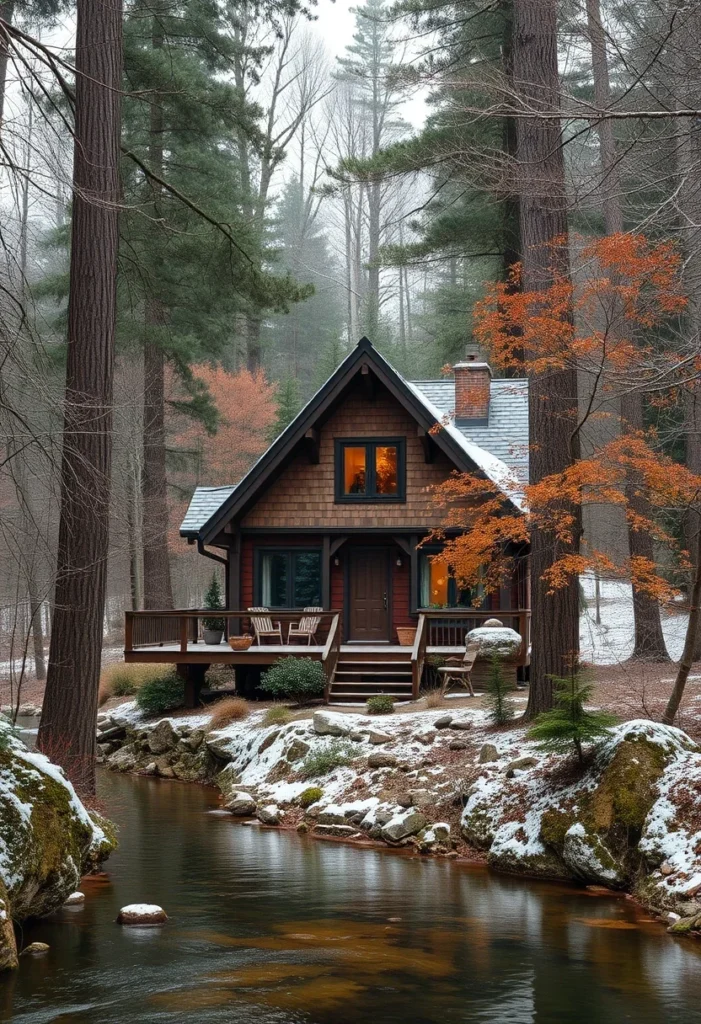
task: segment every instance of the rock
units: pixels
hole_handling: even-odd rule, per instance
[[[69,906],[82,905],[85,901],[85,894],[79,891],[75,891],[68,896],[64,902],[64,906]]]
[[[418,807],[425,807],[430,805],[433,799],[433,795],[426,789],[414,789],[409,791],[408,795],[411,801],[411,805]]]
[[[23,949],[20,955],[23,956],[39,956],[44,955],[49,951],[50,947],[47,943],[39,942],[38,941],[30,944]]]
[[[451,724],[453,720],[453,716],[450,714],[446,714],[434,720],[433,727],[438,730],[448,728]]]
[[[169,764],[165,763],[158,763],[157,766],[157,772],[160,777],[167,779],[171,779],[175,778],[175,773],[173,769]]]
[[[164,720],[157,724],[150,734],[148,740],[149,750],[156,755],[162,754],[176,746],[178,741],[178,737],[170,721]]]
[[[326,735],[338,737],[347,735],[351,732],[352,726],[347,717],[339,713],[323,710],[314,711],[313,720],[313,730],[319,735]]]
[[[415,810],[410,810],[393,816],[382,829],[382,838],[389,843],[396,843],[404,839],[417,834],[426,827],[427,822],[423,814]]]
[[[367,735],[358,730],[350,731],[349,737],[354,743],[363,742],[366,736]]]
[[[318,823],[326,825],[340,824],[342,825],[346,823],[346,818],[344,813],[328,809],[322,809],[318,811],[317,819]]]
[[[161,925],[167,921],[167,915],[164,910],[160,906],[153,904],[132,904],[122,908],[119,913],[117,919],[117,923],[125,925],[152,926]]]
[[[267,805],[262,807],[258,807],[256,813],[259,821],[268,826],[275,826],[279,825],[283,816],[282,810],[275,805]]]
[[[225,802],[231,799],[234,793],[236,792],[239,785],[240,776],[234,768],[233,764],[229,764],[220,772],[215,776],[214,781],[221,792]]]
[[[227,736],[218,736],[214,735],[208,735],[206,742],[207,749],[217,758],[221,761],[230,762],[232,758],[230,747],[231,745],[231,738]]]
[[[483,764],[493,762],[498,760],[498,754],[496,746],[486,742],[481,748],[479,754],[478,763]]]
[[[673,923],[668,929],[668,933],[680,935],[687,934],[693,931],[697,931],[701,930],[701,916],[695,916],[681,918]]]
[[[580,821],[570,827],[565,835],[562,853],[562,859],[574,876],[586,880],[614,886],[621,885],[626,881],[627,873],[624,867],[607,847],[600,836],[595,833],[589,833]]]
[[[132,771],[136,765],[136,758],[132,743],[122,747],[109,756],[108,761],[108,766],[113,770],[125,772]]]
[[[282,729],[276,728],[269,732],[265,737],[259,747],[257,752],[262,753],[273,745],[282,733]]]
[[[395,755],[385,751],[378,751],[369,754],[367,759],[368,767],[372,769],[390,767],[395,767],[397,764],[397,758]]]
[[[375,728],[371,728],[369,734],[369,742],[374,745],[379,745],[391,742],[393,738],[390,734]]]
[[[138,770],[138,774],[147,776],[151,776],[156,775],[158,770],[156,761],[151,761]]]
[[[182,738],[181,742],[186,749],[193,752],[197,751],[204,741],[205,733],[203,729],[197,729],[192,731],[188,736],[187,734]]]
[[[97,815],[91,815],[79,800],[71,784],[60,769],[37,751],[30,751],[13,733],[8,723],[0,723],[0,866],[0,961],[14,958],[14,941],[11,953],[3,934],[10,920],[20,923],[30,917],[42,917],[61,907],[69,895],[77,890],[82,876],[106,858],[116,844],[112,825]]]
[[[489,659],[495,656],[506,659],[514,657],[519,653],[522,643],[522,638],[516,631],[500,624],[499,626],[484,626],[473,629],[466,634],[465,641],[466,645],[476,641],[479,645],[478,658]]]
[[[226,809],[231,812],[234,816],[241,817],[248,817],[252,815],[256,812],[256,802],[251,795],[245,792],[241,792],[234,794],[230,802],[225,804]]]
[[[9,903],[4,883],[0,879],[0,917],[0,973],[6,970],[15,969],[18,965],[18,959],[14,926],[9,911]]]
[[[309,832],[309,827],[306,822],[302,821],[297,826],[296,831],[300,834],[305,834]]]
[[[449,745],[449,750],[466,750],[469,746],[469,742],[462,738],[455,738],[450,740]]]
[[[675,870],[672,865],[665,861],[660,866],[660,870],[663,876],[668,876],[673,874]]]
[[[106,728],[99,733],[97,738],[99,743],[104,743],[124,739],[126,731],[124,727],[114,725]]]
[[[332,824],[327,825],[317,824],[314,830],[314,836],[328,836],[342,838],[355,838],[361,836],[354,827],[348,825]]]
[[[448,727],[451,729],[465,731],[469,730],[473,728],[473,724],[471,720],[467,719],[453,719]]]
[[[694,901],[681,901],[676,904],[676,908],[680,917],[691,917],[701,915],[701,903]]]
[[[431,745],[435,741],[437,733],[433,730],[428,730],[416,734],[414,738],[420,742],[425,745]]]
[[[450,842],[451,829],[449,823],[440,822],[433,825],[431,827],[435,835],[437,842],[444,844]]]
[[[304,758],[308,753],[310,749],[310,745],[304,741],[297,737],[295,737],[288,748],[285,754],[285,759],[289,762],[293,762]]]
[[[396,799],[397,805],[403,808],[408,808],[412,806],[414,801],[409,793],[401,793]]]
[[[509,763],[506,768],[505,772],[508,778],[513,778],[516,771],[523,771],[529,768],[534,767],[538,764],[538,760],[534,757],[527,756],[515,760]]]

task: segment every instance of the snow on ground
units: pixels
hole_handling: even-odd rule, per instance
[[[587,606],[580,616],[580,640],[582,660],[598,665],[610,665],[622,662],[632,655],[634,642],[634,627],[632,589],[629,583],[601,580],[600,625],[596,625],[595,592],[595,582],[593,574],[585,574],[580,579]],[[663,607],[662,612],[662,627],[669,654],[675,662],[681,657],[689,614],[683,611],[675,612]]]

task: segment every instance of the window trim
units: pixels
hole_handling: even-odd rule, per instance
[[[320,545],[310,545],[291,546],[279,545],[258,545],[254,547],[254,606],[262,606],[263,581],[262,577],[263,565],[263,555],[272,554],[285,554],[288,558],[287,598],[294,598],[294,576],[292,571],[294,555],[314,553],[319,555],[319,586],[320,598],[319,605],[323,604],[323,551]],[[282,606],[269,604],[270,609],[279,611],[294,610],[299,610],[295,604],[286,604]]]
[[[419,609],[433,611],[439,610],[452,611],[467,610],[486,611],[490,608],[484,608],[489,596],[484,596],[480,605],[450,603],[450,595],[454,593],[456,602],[460,593],[457,588],[457,583],[454,576],[449,573],[448,588],[449,603],[444,606],[424,605],[422,601],[423,566],[427,565],[431,556],[443,554],[444,546],[440,544],[421,545],[418,551],[417,567],[418,571],[417,590]]]
[[[344,437],[335,439],[335,504],[394,504],[406,502],[406,437]],[[361,494],[345,494],[343,489],[344,475],[344,451],[345,447],[366,447],[366,479],[369,485],[368,489],[369,493]],[[397,493],[393,495],[374,494],[375,478],[375,450],[379,447],[397,447]]]

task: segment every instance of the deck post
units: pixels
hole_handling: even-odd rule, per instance
[[[188,709],[194,709],[200,706],[200,694],[204,684],[205,675],[210,665],[202,664],[179,664],[176,666],[178,674],[184,679],[185,695],[184,706]]]
[[[330,572],[330,560],[331,556],[330,547],[330,535],[324,534],[322,538],[322,555],[321,578],[321,595],[322,599],[321,604],[324,609],[330,609],[331,603]]]

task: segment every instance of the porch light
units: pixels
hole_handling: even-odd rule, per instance
[[[397,567],[401,568],[403,564],[403,563],[401,555],[398,555],[396,559],[396,563]]]
[[[340,566],[340,560],[338,556],[336,555],[333,560],[335,568]]]

